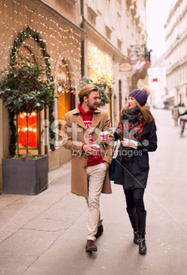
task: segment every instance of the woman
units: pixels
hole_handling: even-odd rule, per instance
[[[121,112],[121,117],[117,128],[114,134],[115,140],[119,139],[121,141],[117,159],[116,174],[114,183],[122,185],[125,193],[127,208],[127,212],[134,231],[134,243],[139,245],[139,252],[142,256],[146,254],[147,250],[145,239],[146,216],[146,212],[143,199],[144,191],[146,187],[149,169],[149,163],[148,152],[155,151],[157,148],[157,142],[156,127],[154,119],[148,107],[145,105],[147,101],[147,93],[143,90],[138,90],[138,89],[130,92],[128,100],[128,104]]]
[[[178,119],[180,115],[179,113],[179,109],[177,105],[175,105],[172,110],[172,117],[174,121],[174,126],[177,127],[178,125]]]

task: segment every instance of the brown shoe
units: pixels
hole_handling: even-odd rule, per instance
[[[95,237],[96,239],[100,237],[103,233],[104,229],[103,230],[103,225],[100,225],[97,229],[97,234],[96,232]]]
[[[97,251],[97,247],[95,245],[93,240],[87,240],[86,248],[86,252],[96,252]]]

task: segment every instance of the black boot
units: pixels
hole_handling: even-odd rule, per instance
[[[133,242],[138,245],[139,245],[139,235],[138,230],[137,217],[136,213],[135,208],[131,209],[127,209],[129,208],[126,209],[129,216],[130,221],[133,229],[134,231],[134,237]]]
[[[146,211],[144,212],[137,212],[138,223],[139,233],[139,254],[144,255],[147,253],[147,249],[145,239],[145,235],[146,219]]]

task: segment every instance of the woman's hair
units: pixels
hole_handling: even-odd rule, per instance
[[[141,106],[135,98],[137,106],[140,110],[142,113],[145,120],[148,124],[154,120],[154,118],[148,106],[144,105],[145,106]],[[146,86],[145,86],[140,89],[144,91],[145,91],[147,95],[148,98],[150,94],[150,89]],[[123,109],[122,109],[120,113],[121,115],[122,117],[122,115],[124,111],[124,110],[128,108],[128,104],[127,103]]]
[[[154,119],[154,118],[148,106],[144,105],[145,106],[141,106],[137,101],[137,106],[140,110],[141,111],[146,122],[149,123],[153,121]]]
[[[148,124],[154,120],[154,118],[151,112],[150,111],[149,107],[144,105],[145,106],[142,106],[136,101],[137,106],[140,110],[142,113],[145,120]],[[125,106],[121,111],[120,114],[122,117],[124,110],[128,108],[128,104],[126,105]]]

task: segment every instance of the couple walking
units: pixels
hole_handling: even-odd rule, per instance
[[[145,255],[147,251],[145,239],[146,217],[146,212],[143,199],[144,191],[146,186],[149,168],[148,151],[156,151],[157,145],[156,127],[153,116],[149,110],[145,105],[147,100],[147,93],[142,90],[134,90],[130,92],[127,105],[121,112],[121,118],[115,133],[112,132],[108,113],[98,107],[100,100],[97,86],[92,84],[88,84],[79,91],[79,96],[80,102],[77,108],[65,114],[65,122],[63,130],[63,146],[71,151],[72,155],[71,186],[72,193],[86,198],[88,209],[86,252],[90,252],[98,251],[94,241],[102,235],[104,230],[102,222],[103,220],[100,211],[100,196],[102,192],[108,194],[112,193],[108,170],[110,164],[112,160],[113,146],[114,140],[120,140],[120,145],[117,160],[115,183],[123,186],[127,207],[127,211],[134,233],[133,242],[139,246],[139,253]],[[108,133],[107,138],[100,135],[103,131]]]

